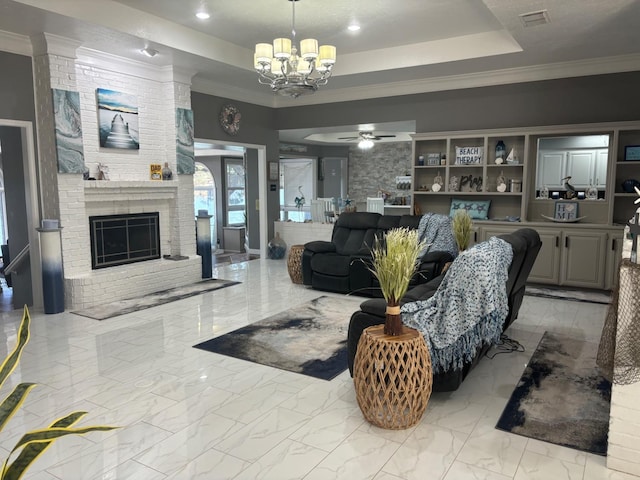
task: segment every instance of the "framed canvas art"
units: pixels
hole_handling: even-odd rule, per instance
[[[135,96],[128,94],[106,89],[98,88],[97,95],[100,147],[106,148],[123,149],[139,149],[139,138],[138,111],[137,100]]]

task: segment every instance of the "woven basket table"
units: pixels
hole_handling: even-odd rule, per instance
[[[393,336],[383,334],[384,324],[366,328],[359,341],[354,364],[354,379],[357,401],[366,420],[377,426],[388,429],[403,429],[411,427],[419,422],[425,410],[432,391],[433,374],[430,356],[423,337],[418,331],[405,327],[403,335]]]
[[[292,245],[290,248],[288,257],[287,262],[288,272],[292,282],[298,284],[303,284],[302,270],[302,266],[301,262],[302,258],[302,254],[304,250],[304,245]]]

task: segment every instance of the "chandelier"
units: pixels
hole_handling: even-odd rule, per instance
[[[292,4],[292,38],[276,38],[272,44],[264,43],[256,44],[254,59],[254,66],[259,76],[259,83],[270,86],[273,92],[283,96],[287,96],[296,98],[302,95],[314,93],[321,86],[327,84],[332,72],[332,68],[336,61],[336,47],[331,45],[323,45],[318,48],[318,41],[314,39],[301,39],[299,51],[295,43],[296,32],[295,27],[295,3],[299,0],[289,0]]]

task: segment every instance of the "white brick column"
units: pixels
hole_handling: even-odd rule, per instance
[[[60,205],[60,200],[58,196],[58,168],[55,137],[55,129],[51,88],[63,90],[76,91],[75,58],[77,49],[80,43],[54,35],[43,33],[31,39],[33,47],[33,57],[38,148],[41,207],[41,213],[44,218],[60,219],[63,226],[65,221],[61,218]]]

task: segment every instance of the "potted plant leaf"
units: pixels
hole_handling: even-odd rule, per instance
[[[459,209],[455,211],[452,221],[452,231],[459,251],[465,251],[469,246],[473,225],[472,219],[466,209]]]
[[[0,475],[0,480],[19,480],[30,466],[55,440],[70,435],[81,435],[93,431],[108,431],[119,427],[103,426],[92,426],[72,428],[87,412],[81,411],[76,411],[56,420],[48,426],[25,433],[13,448],[3,463]],[[0,368],[0,388],[19,363],[22,352],[30,337],[30,316],[26,304],[18,333],[18,341],[12,352],[5,359]],[[33,383],[19,383],[4,399],[0,405],[0,431],[4,428],[9,420],[20,408],[30,392],[37,385]],[[9,463],[12,455],[21,450],[13,462]]]
[[[403,327],[401,320],[399,300],[403,297],[407,290],[411,279],[416,270],[418,256],[426,245],[418,240],[418,231],[414,229],[396,228],[388,231],[382,240],[377,237],[372,252],[372,265],[370,269],[379,282],[382,293],[387,303],[384,333],[393,336],[402,335]]]

